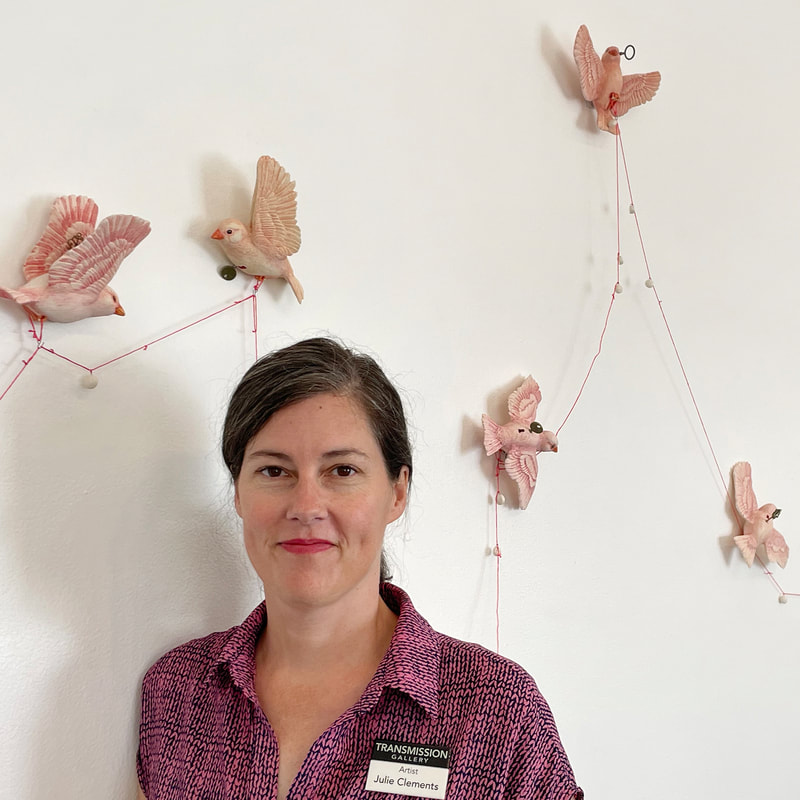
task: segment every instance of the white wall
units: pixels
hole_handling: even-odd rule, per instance
[[[132,212],[151,219],[154,232],[122,266],[114,282],[129,315],[46,328],[46,345],[90,365],[162,335],[247,293],[248,282],[224,283],[215,273],[222,256],[208,236],[222,216],[247,213],[256,160],[263,152],[279,158],[297,182],[303,247],[293,261],[308,298],[300,308],[286,286],[266,286],[259,297],[261,351],[325,329],[376,353],[406,393],[416,440],[416,485],[407,523],[393,534],[398,580],[436,627],[461,637],[494,644],[493,465],[480,448],[480,413],[500,414],[507,390],[530,371],[542,385],[541,421],[557,428],[571,406],[595,349],[615,278],[614,139],[597,131],[580,97],[570,49],[578,24],[587,23],[599,48],[634,43],[638,52],[628,71],[660,69],[664,79],[656,100],[622,119],[628,167],[654,277],[722,467],[750,459],[759,498],[785,507],[779,524],[796,553],[778,577],[786,591],[800,591],[800,465],[795,404],[798,376],[797,76],[800,58],[788,33],[800,23],[796,2],[771,0],[737,12],[720,2],[586,4],[412,2],[139,3],[124,7],[82,0],[71,4],[18,4],[3,17],[0,284],[12,287],[58,193],[89,193],[105,213]],[[552,706],[577,775],[591,800],[798,797],[800,597],[780,606],[770,581],[731,551],[732,519],[651,291],[625,198],[622,219],[623,280],[601,356],[555,454],[540,458],[540,483],[526,512],[501,507],[502,650],[532,671]],[[216,446],[225,399],[254,356],[247,304],[100,371],[96,390],[80,387],[80,370],[41,352],[0,405],[0,731],[2,798],[133,798],[138,681],[158,654],[185,639],[238,622],[259,598],[245,558]],[[0,392],[33,348],[23,313],[6,301],[0,309]]]

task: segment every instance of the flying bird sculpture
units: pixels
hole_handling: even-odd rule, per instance
[[[150,232],[150,222],[132,215],[113,215],[106,218],[95,228],[98,211],[97,204],[87,196],[59,196],[54,202],[45,232],[29,254],[23,266],[25,284],[17,289],[0,288],[0,296],[21,304],[32,320],[46,320],[54,322],[73,322],[90,317],[125,313],[116,294],[108,285],[123,260]]]
[[[252,203],[250,227],[235,218],[224,219],[210,236],[220,242],[221,247],[233,264],[248,274],[258,278],[258,287],[266,278],[283,278],[289,283],[298,301],[302,302],[304,295],[303,287],[295,275],[288,258],[299,250],[301,239],[300,230],[296,221],[296,199],[295,184],[281,165],[274,159],[268,156],[261,156],[257,164],[257,176]]]
[[[541,396],[540,385],[529,375],[518,388],[508,397],[508,409],[511,421],[504,425],[497,424],[486,414],[482,415],[484,434],[484,446],[488,456],[502,450],[505,454],[504,466],[510,477],[517,483],[519,490],[519,507],[525,510],[530,500],[536,484],[538,469],[537,454],[541,452],[558,452],[558,441],[555,433],[548,431],[535,419]]]
[[[613,134],[617,133],[616,119],[624,114],[630,109],[652,99],[659,87],[661,76],[658,71],[622,76],[620,62],[621,50],[615,46],[607,47],[601,58],[596,54],[587,26],[581,24],[575,39],[573,53],[579,72],[581,88],[585,99],[593,104],[597,112],[597,127]]]
[[[775,562],[781,567],[785,567],[789,556],[789,549],[784,538],[774,527],[774,521],[782,512],[772,502],[759,507],[752,486],[751,465],[747,462],[737,462],[732,469],[736,506],[744,521],[742,534],[734,537],[735,542],[742,554],[748,566],[752,566],[758,547],[763,544],[766,552],[767,560]]]

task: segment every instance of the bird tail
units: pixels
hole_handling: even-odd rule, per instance
[[[484,445],[487,455],[491,455],[502,449],[502,442],[500,436],[501,427],[496,423],[487,415],[483,413],[482,420],[484,431]]]
[[[291,287],[299,303],[302,303],[304,296],[304,291],[302,285],[296,277],[291,269],[289,265],[289,272],[286,278],[287,281]]]
[[[6,298],[14,301],[20,304],[30,303],[38,301],[41,297],[41,290],[27,290],[23,288],[19,289],[6,289],[0,286],[0,297]]]

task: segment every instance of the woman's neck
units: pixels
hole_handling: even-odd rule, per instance
[[[355,667],[362,669],[368,665],[375,669],[389,646],[397,618],[381,599],[376,586],[367,591],[351,592],[334,603],[320,607],[294,606],[283,603],[267,594],[267,626],[258,644],[256,656],[259,666],[274,671],[290,670],[298,677],[303,673],[337,672]]]

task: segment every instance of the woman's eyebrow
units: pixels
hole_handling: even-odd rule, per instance
[[[245,456],[245,460],[268,458],[285,461],[291,461],[290,456],[279,451],[274,451],[261,449],[253,451]],[[321,455],[324,458],[338,458],[354,456],[359,456],[363,458],[368,458],[367,453],[356,448],[343,448],[327,451]]]
[[[352,456],[360,456],[364,458],[368,458],[368,455],[364,452],[355,448],[344,448],[342,449],[337,449],[325,452],[323,455],[324,458],[338,458]]]
[[[272,458],[278,460],[289,461],[291,460],[289,456],[283,453],[276,451],[258,450],[250,453],[245,456],[245,460],[254,459]]]

